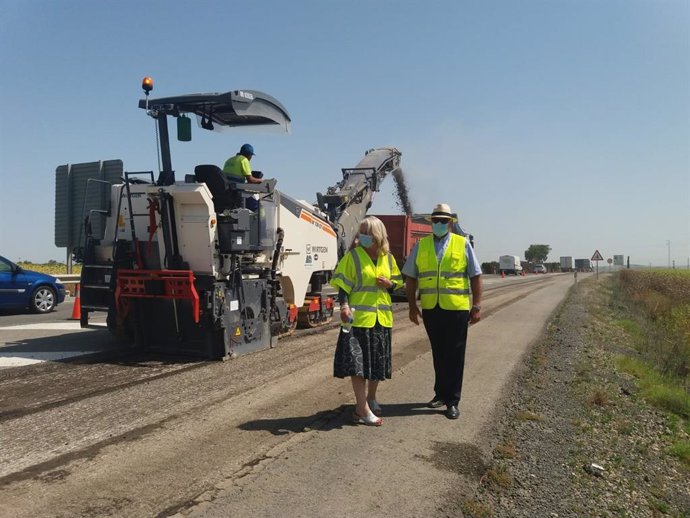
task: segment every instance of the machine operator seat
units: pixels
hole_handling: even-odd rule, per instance
[[[221,212],[226,209],[234,209],[241,205],[241,195],[235,190],[231,188],[232,181],[221,170],[217,165],[197,165],[194,170],[197,182],[205,183],[212,194],[214,206],[216,212]]]

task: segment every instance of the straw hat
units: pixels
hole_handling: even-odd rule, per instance
[[[457,223],[457,218],[456,214],[452,212],[449,205],[444,203],[439,203],[434,209],[430,216],[426,218],[429,222],[433,218],[444,218],[452,221]]]

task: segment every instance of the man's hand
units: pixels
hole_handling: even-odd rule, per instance
[[[417,307],[416,298],[418,282],[416,278],[408,277],[406,279],[406,293],[409,306],[409,318],[414,324],[419,325],[419,318],[421,317],[421,313],[418,306]]]
[[[409,305],[409,318],[414,324],[419,325],[419,320],[422,316],[420,311],[419,308],[416,303]]]
[[[481,319],[480,309],[472,308],[470,311],[470,324],[474,324],[480,321]]]

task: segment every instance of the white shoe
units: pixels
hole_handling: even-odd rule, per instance
[[[352,416],[354,424],[362,424],[370,426],[380,426],[383,424],[383,420],[370,412],[366,417],[359,416],[355,411]]]
[[[368,400],[367,402],[370,409],[374,414],[378,416],[381,412],[381,408],[379,404],[378,404],[376,400]]]

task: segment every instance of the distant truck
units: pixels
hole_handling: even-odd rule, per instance
[[[560,268],[561,272],[573,272],[574,267],[573,266],[573,257],[571,256],[561,256],[560,259]]]
[[[504,255],[499,257],[499,273],[509,275],[520,275],[523,269],[522,267],[520,258],[518,256],[508,255]]]
[[[590,259],[575,259],[575,267],[576,271],[581,272],[590,272],[592,271],[592,267]]]

